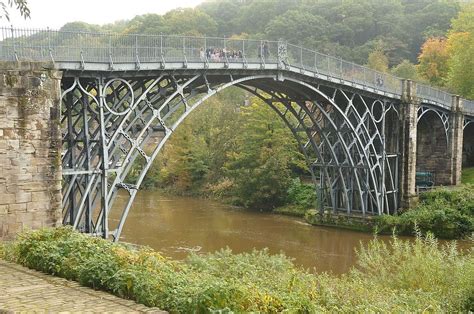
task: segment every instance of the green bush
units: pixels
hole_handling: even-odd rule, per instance
[[[462,176],[461,180],[463,184],[474,184],[474,167],[470,167],[472,168],[466,168],[462,169]]]
[[[300,178],[293,178],[290,182],[286,198],[285,205],[277,207],[272,210],[275,213],[292,216],[304,217],[307,211],[316,207],[316,197],[315,188],[313,184],[306,184],[301,182]]]
[[[474,281],[474,250],[461,254],[454,243],[441,247],[432,236],[424,239],[419,237],[414,241],[402,241],[395,238],[388,244],[376,239],[358,251],[359,260],[358,266],[341,277],[324,274],[312,274],[294,266],[290,259],[282,255],[269,255],[266,250],[233,255],[229,249],[206,255],[190,255],[185,261],[172,261],[149,249],[134,250],[119,244],[77,233],[66,227],[47,229],[21,234],[16,241],[3,247],[3,257],[29,267],[80,282],[81,284],[111,292],[121,297],[132,299],[149,306],[156,306],[172,312],[189,312],[200,313],[216,311],[232,312],[380,312],[465,311],[473,309]]]
[[[424,193],[420,195],[420,203],[414,208],[395,216],[382,215],[374,218],[378,231],[388,233],[395,229],[398,234],[402,234],[413,235],[416,225],[422,233],[431,232],[437,237],[453,239],[468,236],[474,231],[474,186],[470,185],[466,185],[458,188],[450,189],[438,189]]]
[[[315,188],[313,184],[308,184],[302,183],[299,178],[296,178],[291,181],[291,183],[287,191],[287,203],[291,204],[298,205],[307,209],[315,208],[316,204],[316,195]]]

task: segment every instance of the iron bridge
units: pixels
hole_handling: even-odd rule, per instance
[[[174,36],[126,35],[3,28],[0,55],[3,60],[49,61],[54,68],[62,70],[62,111],[63,143],[62,165],[63,177],[63,223],[88,233],[118,240],[135,197],[150,166],[174,131],[189,114],[212,96],[232,86],[240,88],[262,100],[276,112],[291,130],[308,164],[318,197],[320,210],[366,215],[394,214],[400,207],[401,130],[407,82],[390,75],[281,41],[270,41]],[[416,100],[419,104],[418,118],[428,112],[436,112],[442,120],[447,135],[453,95],[416,83]],[[465,123],[471,122],[474,114],[474,102],[464,100]],[[121,209],[115,201],[120,190],[126,191],[127,200]],[[111,227],[110,213],[113,209],[122,215],[117,224]],[[222,56],[210,58],[209,51],[216,48],[227,50]],[[133,181],[129,175],[135,164],[141,165]]]

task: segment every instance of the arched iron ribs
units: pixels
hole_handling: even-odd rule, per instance
[[[294,78],[269,75],[242,76],[236,75],[182,75],[165,74],[157,76],[144,78],[129,77],[111,78],[106,77],[92,78],[67,77],[63,79],[62,106],[63,150],[62,160],[64,180],[63,189],[63,223],[87,233],[107,238],[111,236],[118,241],[133,201],[150,166],[172,133],[187,116],[207,99],[230,86],[237,86],[263,100],[282,118],[295,137],[308,164],[318,196],[320,210],[362,215],[392,213],[398,209],[398,169],[399,165],[398,142],[399,119],[397,105],[385,99],[377,99],[333,87],[312,85]],[[124,190],[127,199],[122,209],[114,203],[120,190]],[[120,217],[119,221],[111,221],[110,216],[111,211],[117,211]],[[388,131],[390,135],[390,141],[384,136]]]

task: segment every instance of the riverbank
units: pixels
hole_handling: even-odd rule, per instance
[[[460,239],[471,236],[474,231],[474,185],[466,184],[461,186],[445,188],[441,187],[421,194],[419,198],[419,203],[413,208],[394,215],[368,216],[348,215],[344,213],[334,213],[329,210],[321,212],[299,204],[290,204],[272,209],[273,213],[303,218],[312,225],[333,227],[372,233],[405,235],[412,236],[417,232],[428,233],[433,233],[436,237],[446,239]]]
[[[341,277],[325,274],[312,274],[294,266],[291,260],[282,255],[271,255],[266,251],[254,251],[250,253],[234,254],[228,250],[202,255],[191,254],[183,261],[175,261],[164,258],[161,254],[149,249],[134,250],[114,243],[75,232],[68,228],[62,227],[21,234],[15,242],[5,247],[2,256],[8,260],[98,289],[108,291],[120,297],[131,299],[148,306],[156,306],[174,312],[234,311],[239,312],[257,311],[262,312],[345,312],[349,311],[376,312],[414,312],[429,309],[434,312],[453,312],[473,310],[473,305],[474,255],[472,250],[462,253],[457,250],[454,242],[443,246],[431,237],[407,241],[393,239],[388,245],[377,239],[358,250],[358,266]]]
[[[419,203],[413,208],[400,213],[396,215],[385,215],[369,217],[365,218],[352,215],[352,216],[338,213],[334,214],[329,211],[322,213],[314,210],[310,210],[305,213],[305,220],[313,225],[339,227],[346,228],[353,230],[383,234],[414,235],[418,232],[425,234],[429,232],[439,238],[448,239],[461,239],[471,236],[474,231],[474,186],[470,185],[459,186],[461,187],[448,188],[440,188],[420,194]]]

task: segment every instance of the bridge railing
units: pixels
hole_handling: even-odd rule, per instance
[[[200,61],[221,62],[278,63],[278,41],[204,37],[195,37],[175,35],[143,35],[83,32],[79,31],[58,31],[46,29],[17,29],[4,27],[0,29],[1,34],[0,55],[3,60],[29,60],[67,62],[89,62],[94,63],[110,62],[114,63],[155,62],[196,62]],[[226,51],[225,55],[214,56],[213,50]]]
[[[113,67],[113,63],[142,63],[149,62],[172,63],[202,62],[209,63],[275,64],[299,68],[301,72],[310,71],[317,75],[325,76],[329,80],[342,80],[357,87],[368,88],[400,96],[402,92],[402,80],[389,74],[376,71],[366,67],[295,45],[275,41],[208,37],[196,37],[173,35],[144,35],[84,32],[80,31],[58,31],[47,29],[24,29],[0,27],[0,60],[25,60],[92,63],[108,63]],[[417,95],[420,99],[435,103],[446,108],[450,107],[452,94],[417,82]],[[474,114],[474,101],[464,100],[464,108]],[[214,50],[225,51],[225,53],[215,54]]]
[[[433,102],[443,107],[447,108],[451,108],[452,100],[452,94],[442,90],[434,88],[425,84],[417,83],[416,86],[416,94],[419,99],[425,100],[429,102]]]
[[[470,115],[474,116],[474,100],[470,100],[462,99],[463,109],[464,112]]]
[[[402,91],[402,83],[401,79],[386,73],[379,72],[369,68],[331,56],[327,55],[295,45],[288,44],[288,63],[303,70],[311,71],[335,79],[339,79],[356,84],[372,88],[381,91],[397,95],[401,95]]]

